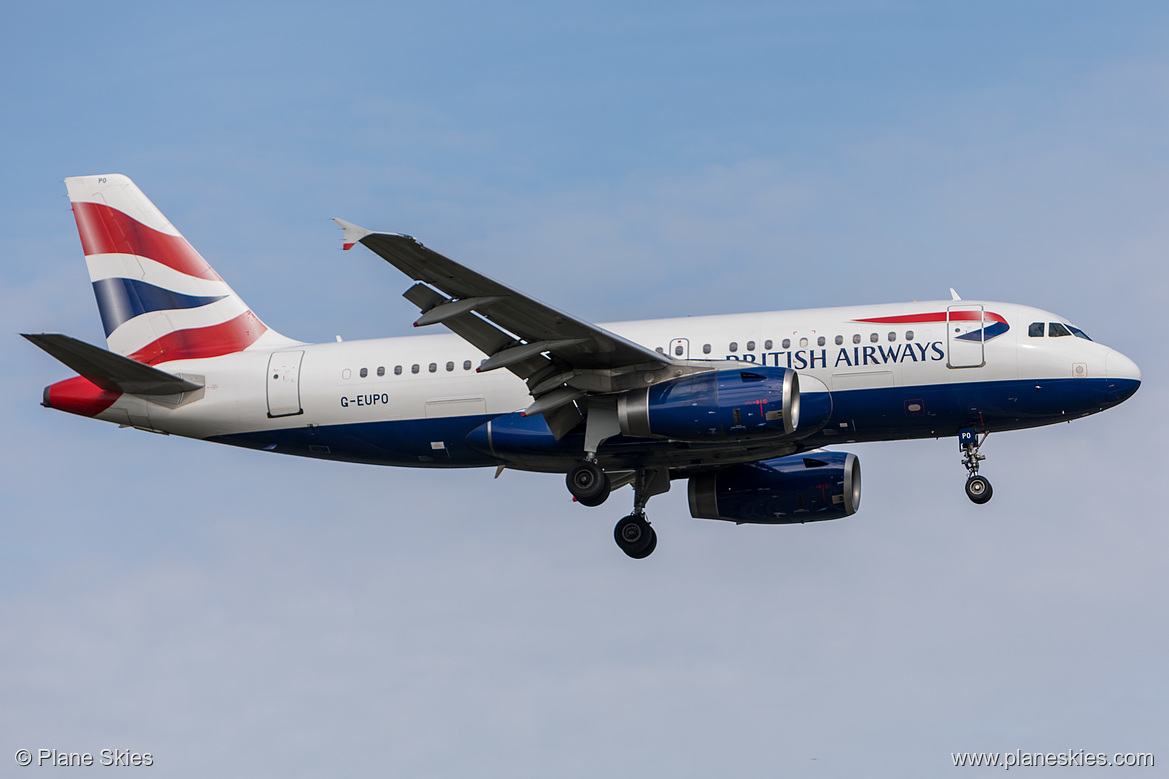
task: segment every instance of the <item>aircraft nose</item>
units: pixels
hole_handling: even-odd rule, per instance
[[[1115,350],[1110,350],[1106,356],[1105,366],[1107,378],[1126,379],[1139,383],[1141,379],[1141,372],[1139,368],[1130,358]]]
[[[1116,350],[1110,350],[1107,354],[1105,360],[1106,377],[1109,383],[1109,393],[1114,399],[1114,403],[1120,403],[1132,396],[1140,386],[1141,380],[1141,372],[1138,366],[1129,358]]]

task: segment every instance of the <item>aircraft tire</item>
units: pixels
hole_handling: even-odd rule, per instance
[[[650,540],[644,549],[636,553],[626,552],[632,559],[643,559],[649,556],[656,549],[657,543],[657,536],[652,527],[649,528]]]
[[[587,498],[575,497],[576,501],[580,504],[587,507],[595,507],[604,503],[609,496],[610,492],[606,491],[595,497],[591,498]]]
[[[987,503],[991,498],[993,494],[993,490],[989,480],[980,475],[973,475],[967,481],[965,487],[966,494],[971,501],[979,505]]]
[[[656,547],[656,533],[642,515],[633,514],[623,518],[617,524],[614,531],[615,542],[629,556],[635,559],[642,559],[650,554]]]
[[[596,463],[589,461],[581,461],[571,467],[566,476],[566,483],[570,492],[577,501],[587,506],[598,506],[606,500],[610,491],[610,481],[606,473]]]

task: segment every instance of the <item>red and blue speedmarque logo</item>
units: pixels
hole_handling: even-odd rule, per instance
[[[985,324],[982,328],[957,336],[956,340],[985,343],[1009,331],[1010,327],[1005,318],[995,312],[974,310],[967,310],[857,319],[852,321],[879,324],[913,324],[959,322],[977,322]]]

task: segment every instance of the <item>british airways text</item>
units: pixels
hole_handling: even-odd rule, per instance
[[[827,348],[764,352],[759,354],[726,355],[728,360],[737,360],[800,370],[805,369],[848,367],[861,367],[869,365],[884,365],[892,363],[939,361],[946,359],[942,341],[927,343],[906,343],[887,345],[862,345],[838,348],[833,355]]]

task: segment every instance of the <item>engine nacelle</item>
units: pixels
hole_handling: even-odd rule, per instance
[[[618,397],[617,411],[621,432],[627,436],[672,438],[684,440],[702,440],[726,438],[764,438],[791,435],[798,426],[800,405],[799,384],[796,372],[788,368],[752,366],[696,374],[624,393]]]
[[[726,520],[740,523],[783,524],[843,518],[856,512],[860,505],[861,483],[859,459],[852,453],[813,452],[747,464],[734,465],[711,473],[691,477],[689,481],[689,500],[692,517]]]

